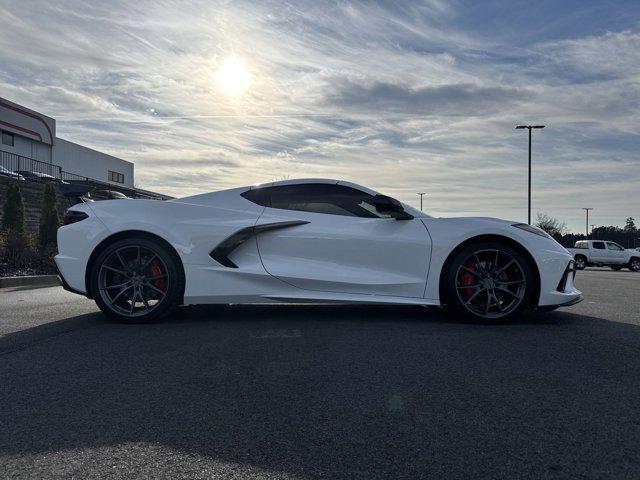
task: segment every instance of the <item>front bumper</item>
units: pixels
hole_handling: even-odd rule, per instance
[[[582,292],[577,289],[574,284],[574,280],[576,273],[573,260],[569,254],[561,252],[545,252],[544,261],[541,266],[540,270],[541,278],[541,287],[538,308],[543,309],[556,308],[560,306],[568,306],[578,303],[583,300]]]

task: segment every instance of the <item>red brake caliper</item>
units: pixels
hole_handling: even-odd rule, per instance
[[[150,275],[155,276],[162,275],[162,272],[159,261],[155,259],[151,262],[150,267]],[[165,290],[165,282],[164,278],[159,278],[151,282],[154,286],[163,291]]]
[[[463,286],[470,285],[474,284],[476,281],[473,275],[469,272],[465,272],[461,278],[461,283]],[[468,288],[463,290],[464,295],[468,298],[472,296],[475,290],[471,288]],[[474,262],[469,262],[465,267],[471,270],[476,270],[476,266]]]

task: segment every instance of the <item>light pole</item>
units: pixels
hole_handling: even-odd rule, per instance
[[[519,125],[514,128],[519,129],[528,129],[528,141],[529,139],[528,148],[528,224],[531,225],[531,163],[532,141],[532,129],[540,129],[545,128],[545,125]]]
[[[420,209],[422,212],[423,208],[423,196],[427,193],[423,192],[421,192],[416,194],[420,196]]]
[[[581,209],[585,210],[586,214],[586,231],[585,231],[587,240],[589,237],[589,228],[588,230],[589,224],[589,211],[594,209],[591,207],[584,207]]]

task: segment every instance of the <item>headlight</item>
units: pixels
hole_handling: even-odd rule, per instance
[[[512,226],[543,237],[551,239],[553,238],[543,230],[537,227],[522,223],[517,223],[519,224],[513,224]]]

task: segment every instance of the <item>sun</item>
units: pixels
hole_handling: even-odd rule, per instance
[[[216,80],[219,91],[227,95],[234,96],[241,94],[247,89],[251,81],[251,76],[243,60],[238,58],[228,58],[221,62],[216,73]]]

